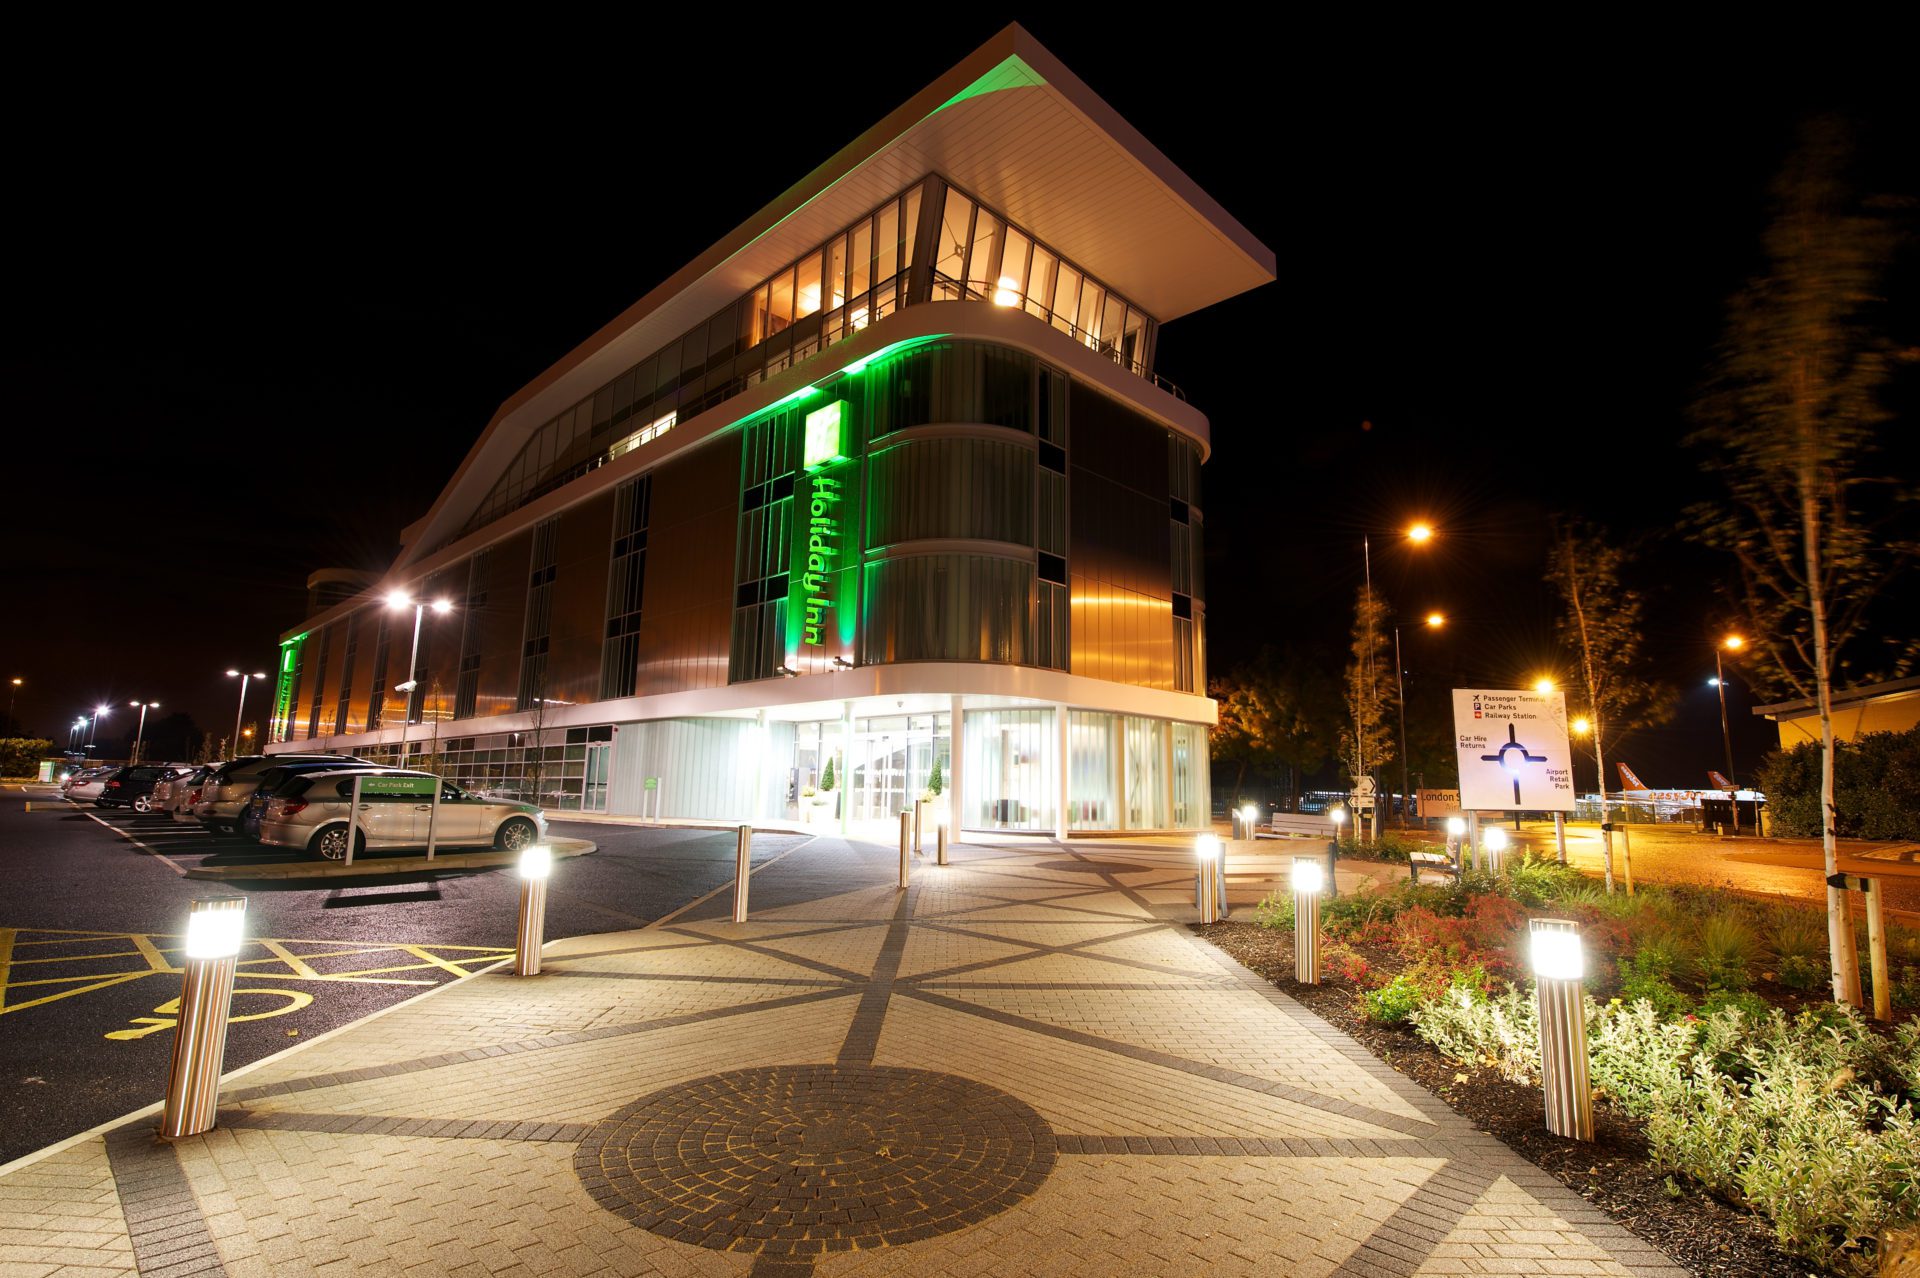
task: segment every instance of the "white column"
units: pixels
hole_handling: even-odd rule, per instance
[[[840,794],[840,830],[843,837],[849,834],[853,797],[852,784],[854,772],[853,761],[855,732],[854,705],[852,699],[843,703],[840,738],[840,766],[837,770],[836,784]]]
[[[1069,828],[1070,762],[1069,743],[1070,739],[1068,707],[1063,703],[1056,703],[1054,707],[1056,718],[1057,761],[1058,772],[1057,777],[1056,838],[1064,842],[1067,838]]]
[[[947,826],[956,833],[962,828],[964,747],[962,697],[955,693],[950,700],[950,755],[946,778]]]

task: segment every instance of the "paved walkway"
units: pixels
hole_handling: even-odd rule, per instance
[[[1362,1275],[1682,1273],[1658,1253],[1190,933],[1191,864],[1170,853],[1090,846],[957,849],[952,868],[918,867],[908,893],[893,889],[894,851],[821,839],[755,874],[753,922],[727,923],[725,895],[652,929],[575,938],[550,947],[543,976],[480,975],[351,1027],[229,1080],[218,1130],[168,1147],[142,1118],[0,1176],[0,1274],[296,1275],[360,1273],[469,1276],[567,1274],[757,1275]]]

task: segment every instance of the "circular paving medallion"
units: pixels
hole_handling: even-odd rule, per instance
[[[953,1075],[903,1068],[792,1065],[729,1071],[665,1089],[636,1102],[597,1125],[576,1153],[575,1170],[600,1205],[658,1235],[715,1249],[800,1255],[911,1242],[959,1229],[990,1217],[1032,1193],[1051,1171],[1057,1154],[1053,1131],[1032,1107],[994,1088]]]

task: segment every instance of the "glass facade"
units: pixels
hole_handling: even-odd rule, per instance
[[[1047,709],[1002,709],[965,712],[963,731],[965,765],[962,774],[963,794],[959,818],[962,828],[1043,831],[1055,830],[1059,790],[1059,757],[1055,710]]]

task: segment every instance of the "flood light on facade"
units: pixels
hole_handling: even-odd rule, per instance
[[[836,400],[806,414],[803,468],[811,471],[845,458],[843,443],[844,400]]]
[[[229,904],[229,898],[194,902],[189,916],[184,955],[190,959],[219,959],[237,956],[243,941],[246,915],[244,898],[237,905]]]
[[[528,847],[522,852],[518,868],[518,872],[521,878],[533,881],[544,881],[550,876],[552,861],[552,853],[549,845],[535,844]]]
[[[1294,891],[1300,893],[1317,893],[1323,890],[1325,882],[1325,872],[1320,860],[1303,857],[1294,857],[1291,867],[1291,886]]]
[[[1530,936],[1530,960],[1535,976],[1548,979],[1578,981],[1584,978],[1584,952],[1579,933],[1571,924],[1562,924],[1554,920],[1535,920]],[[1542,927],[1546,923],[1558,924],[1551,927]]]

